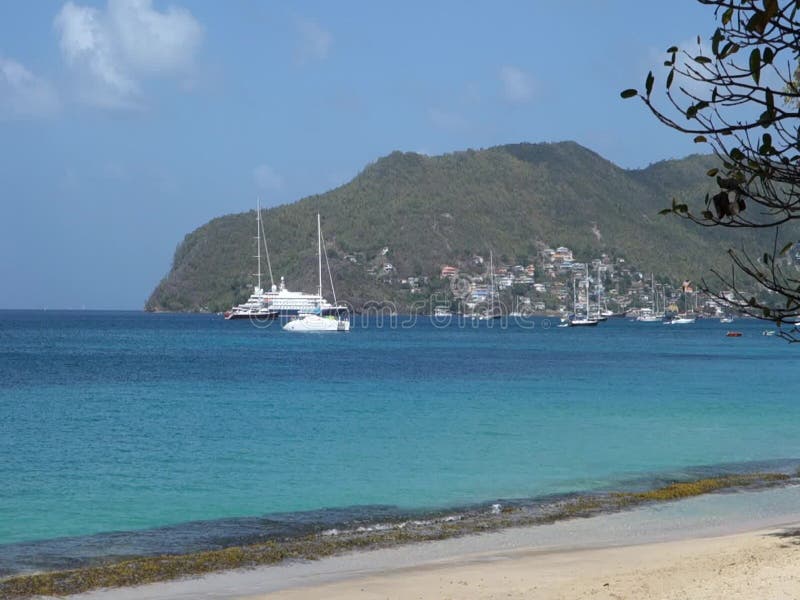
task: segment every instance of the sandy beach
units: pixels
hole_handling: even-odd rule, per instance
[[[714,494],[585,519],[575,519],[544,526],[513,528],[486,534],[338,555],[315,561],[296,561],[277,565],[208,574],[204,576],[121,589],[101,590],[70,597],[74,600],[228,600],[233,598],[260,599],[454,599],[528,598],[541,599],[619,599],[800,598],[800,485],[767,491]]]
[[[523,551],[506,555],[491,554],[469,557],[324,585],[293,589],[252,597],[267,600],[299,600],[311,599],[348,600],[352,598],[398,600],[411,598],[479,600],[500,599],[653,599],[795,599],[800,597],[800,532],[785,538],[786,530],[780,529],[718,537],[611,548],[551,552]]]

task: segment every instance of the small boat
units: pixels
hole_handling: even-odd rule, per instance
[[[335,332],[342,331],[346,332],[350,330],[350,321],[348,316],[339,313],[327,315],[322,312],[323,308],[320,303],[316,313],[307,313],[287,322],[283,327],[284,331],[297,332]],[[318,212],[317,218],[318,230],[318,267],[319,271],[318,288],[318,297],[322,300],[322,267],[323,247],[320,216]],[[325,258],[328,269],[335,304],[336,300],[332,277],[326,254]]]
[[[663,321],[665,325],[676,325],[691,324],[695,323],[695,316],[685,315],[676,315],[667,320]]]
[[[720,318],[720,323],[723,324],[729,324],[733,322],[734,318],[731,316],[724,316]]]
[[[573,327],[574,326],[597,326],[599,322],[595,319],[583,317],[577,317],[569,321],[569,326]]]
[[[774,336],[776,332],[774,331],[776,330],[766,330],[762,331],[762,333],[763,336]]]
[[[332,315],[324,316],[312,314],[307,314],[292,320],[291,320],[284,325],[283,329],[287,331],[304,332],[350,331],[350,321]]]
[[[726,337],[742,337],[742,332],[736,331],[729,331],[726,333]]]

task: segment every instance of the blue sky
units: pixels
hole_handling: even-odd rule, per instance
[[[8,1],[0,3],[0,256],[0,308],[140,308],[154,286],[169,268],[174,250],[185,234],[215,216],[252,209],[258,194],[267,207],[323,192],[349,180],[370,162],[397,149],[434,154],[513,142],[574,140],[627,168],[698,151],[691,141],[660,126],[636,101],[620,101],[619,90],[640,84],[649,69],[662,64],[665,48],[713,32],[714,14],[695,2],[567,0],[556,2],[303,2],[112,0],[108,1]]]

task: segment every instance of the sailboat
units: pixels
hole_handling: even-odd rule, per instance
[[[480,320],[489,320],[501,318],[501,314],[495,312],[494,300],[496,287],[495,286],[495,277],[493,265],[493,254],[490,249],[490,276],[491,288],[489,292],[490,300],[490,308],[488,312],[480,316]]]
[[[658,311],[658,299],[657,292],[654,281],[654,275],[651,275],[651,289],[652,295],[651,308],[643,308],[636,320],[638,322],[652,323],[653,322],[662,322],[665,313]]]
[[[291,320],[284,325],[283,329],[287,331],[300,332],[345,332],[350,330],[350,322],[348,317],[339,313],[332,315],[323,315],[321,305],[318,312],[304,314],[295,319]],[[318,236],[318,295],[322,300],[322,266],[323,248],[321,226],[321,219],[318,212],[317,216]],[[336,305],[335,289],[326,253],[325,259],[331,284],[331,288],[334,298],[334,305]]]
[[[693,324],[696,320],[695,314],[691,307],[688,292],[684,290],[684,302],[685,312],[674,316],[668,320],[664,321],[664,324],[669,325],[674,325]]]
[[[224,318],[228,320],[239,319],[250,319],[269,320],[277,318],[279,312],[268,304],[270,303],[262,287],[261,252],[261,244],[263,236],[260,203],[260,198],[257,203],[257,234],[256,238],[257,252],[257,271],[256,275],[257,279],[253,292],[246,302],[235,306],[224,313]],[[269,267],[270,278],[273,275],[269,263],[269,255],[266,249],[266,243],[264,239],[267,262]]]
[[[577,314],[577,309],[575,308],[576,314],[570,319],[569,324],[571,326],[595,326],[598,324],[598,320],[590,316],[589,311],[589,286],[588,267],[587,265],[585,275],[585,287],[586,299],[585,314],[581,316]],[[574,305],[576,304],[575,292],[574,287],[574,282],[573,281]]]

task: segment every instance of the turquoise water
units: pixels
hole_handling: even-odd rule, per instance
[[[377,517],[398,510],[424,510],[595,489],[630,479],[676,474],[692,467],[800,458],[800,406],[797,393],[798,349],[759,333],[767,326],[750,320],[724,325],[708,320],[682,327],[613,320],[594,328],[546,328],[540,319],[531,327],[434,327],[426,317],[412,327],[356,323],[349,334],[299,335],[206,315],[157,315],[117,312],[3,312],[0,320],[0,573],[23,552],[53,554],[60,538],[83,539],[94,534],[158,528],[162,531],[215,531],[215,540],[255,530],[275,522]],[[745,333],[742,338],[725,338],[724,331],[734,328]]]

